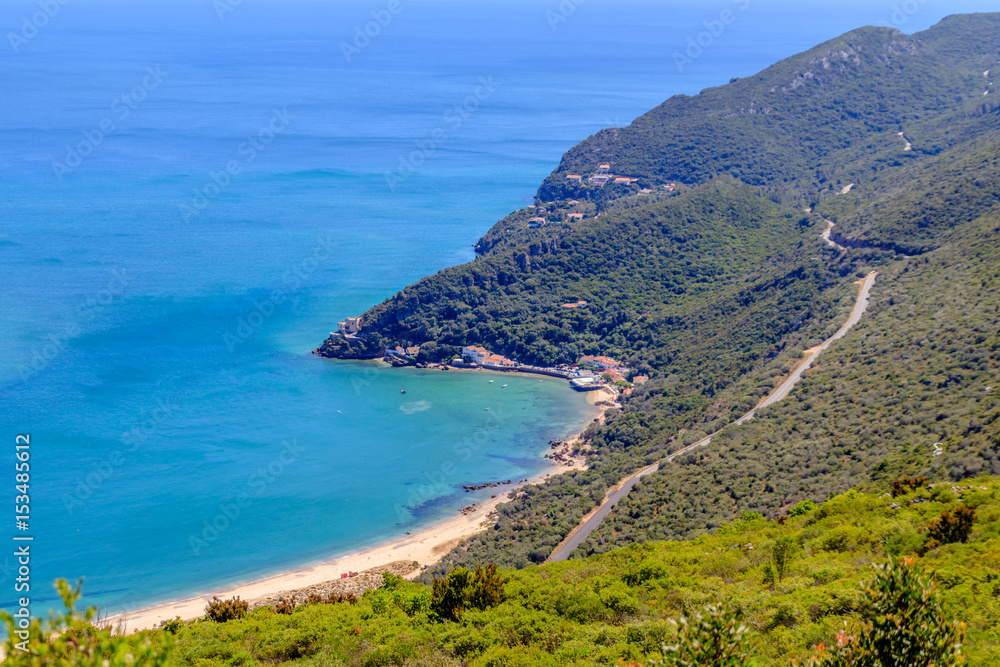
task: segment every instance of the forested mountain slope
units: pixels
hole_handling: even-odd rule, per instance
[[[582,548],[583,552],[602,551],[621,543],[693,534],[709,529],[749,508],[771,513],[806,498],[823,498],[856,486],[865,488],[902,475],[921,474],[958,479],[983,472],[1000,473],[1000,212],[995,211],[948,233],[936,251],[892,264],[880,275],[868,316],[849,337],[826,352],[789,399],[761,411],[758,418],[742,426],[726,429],[709,447],[686,456],[647,479],[628,496]]]
[[[597,190],[585,182],[575,187],[565,176],[592,173],[602,164],[609,164],[613,173],[655,183],[678,182],[693,186],[725,173],[763,189],[779,200],[813,202],[836,193],[847,183],[868,181],[880,172],[936,153],[976,134],[980,125],[996,124],[997,97],[983,95],[989,81],[982,72],[997,68],[1000,57],[1000,16],[994,14],[950,16],[929,30],[909,36],[890,28],[861,28],[778,63],[756,75],[703,91],[695,97],[677,95],[624,128],[606,129],[570,150],[539,191],[541,200],[615,196],[611,185]],[[913,144],[906,152],[900,132]]]
[[[327,341],[320,351],[329,356],[378,353],[386,343],[422,344],[424,358],[446,358],[464,344],[478,344],[528,363],[572,362],[585,353],[619,357],[652,379],[588,432],[590,467],[527,489],[500,510],[496,528],[465,543],[440,565],[499,563],[518,567],[542,561],[615,481],[729,423],[768,393],[802,356],[840,327],[855,295],[852,283],[872,269],[880,272],[868,314],[850,334],[829,349],[789,398],[645,480],[577,553],[604,551],[619,544],[706,532],[750,509],[772,517],[803,498],[821,500],[853,486],[878,483],[893,475],[928,473],[959,479],[983,471],[1000,472],[997,365],[1000,264],[1000,117],[988,73],[1000,57],[1000,14],[952,17],[913,37],[889,29],[861,28],[741,81],[688,98],[674,98],[626,128],[605,131],[574,148],[539,191],[538,207],[502,219],[480,242],[478,260],[426,278],[366,313],[360,342]],[[614,173],[638,177],[640,184],[566,185],[568,173],[588,174],[606,162]],[[828,219],[836,223],[834,238],[849,247],[842,252],[819,239]],[[560,303],[588,300],[586,308],[562,310]],[[547,225],[529,228],[530,216],[546,216]]]

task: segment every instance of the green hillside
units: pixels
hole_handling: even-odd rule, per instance
[[[807,497],[823,498],[853,487],[877,487],[896,476],[919,473],[953,480],[986,472],[1000,475],[1000,234],[1000,210],[945,234],[937,251],[891,264],[880,276],[869,313],[849,337],[827,351],[789,398],[761,411],[758,418],[742,426],[725,430],[708,448],[688,455],[648,479],[617,507],[612,519],[593,534],[584,551],[600,551],[619,543],[697,534],[749,509],[768,513]],[[943,453],[934,455],[936,442]]]
[[[668,665],[691,652],[691,639],[709,637],[690,622],[687,641],[672,621],[685,614],[690,619],[710,605],[724,604],[720,623],[737,618],[745,628],[746,655],[725,665],[799,665],[816,653],[815,646],[837,647],[837,636],[861,637],[887,613],[938,622],[966,639],[961,649],[969,665],[995,665],[1000,658],[1000,479],[984,476],[957,486],[942,482],[921,488],[900,488],[893,498],[888,484],[869,493],[847,492],[820,505],[803,503],[775,522],[749,512],[712,533],[689,541],[648,542],[587,559],[498,573],[501,583],[489,597],[467,597],[464,611],[455,611],[440,587],[430,589],[389,576],[383,588],[366,593],[360,601],[318,602],[279,609],[263,608],[229,622],[200,620],[137,636],[132,645],[170,646],[165,665],[209,667],[237,665],[524,666],[614,665],[666,658]],[[864,588],[875,588],[877,566],[892,558],[896,558],[895,573],[922,572],[933,576],[943,613],[933,614],[933,596],[921,602],[904,588],[889,590],[888,603]],[[945,530],[939,516],[962,517],[962,507],[975,512],[970,534]],[[30,663],[13,658],[12,667]],[[938,544],[932,537],[956,541]],[[909,661],[882,664],[926,664]],[[943,659],[932,664],[955,664]]]
[[[590,467],[527,489],[500,510],[495,529],[467,541],[437,569],[493,563],[516,567],[541,562],[622,477],[728,425],[774,388],[807,350],[839,328],[854,299],[853,281],[874,269],[880,272],[868,314],[850,334],[827,351],[789,398],[644,480],[576,553],[581,556],[640,541],[699,535],[749,510],[772,516],[807,496],[818,500],[900,474],[932,474],[957,480],[983,472],[1000,473],[997,360],[1000,175],[1000,109],[984,91],[984,72],[1000,58],[1000,14],[951,17],[913,37],[888,29],[862,28],[726,86],[668,101],[626,128],[606,131],[574,147],[540,190],[538,207],[513,213],[482,237],[477,260],[424,279],[366,313],[364,334],[377,349],[387,342],[422,344],[425,358],[444,358],[473,343],[529,363],[571,362],[588,353],[618,357],[652,379],[608,415],[607,425],[587,430]],[[567,173],[588,174],[605,162],[616,173],[639,177],[639,185],[565,186]],[[828,219],[836,223],[833,238],[849,248],[843,253],[819,239]],[[530,216],[547,217],[545,227],[529,229]],[[585,299],[586,308],[566,310],[559,305]]]
[[[567,174],[589,175],[601,164],[609,164],[613,173],[655,183],[677,182],[693,186],[727,173],[784,201],[813,202],[832,196],[848,183],[864,183],[884,172],[936,154],[976,135],[982,127],[995,124],[996,101],[983,94],[986,83],[982,73],[995,65],[1000,54],[1000,14],[949,16],[931,29],[911,36],[890,28],[860,28],[779,63],[755,75],[704,91],[695,97],[677,95],[623,128],[606,129],[570,150],[540,190],[540,199],[587,198],[598,201],[615,196],[615,186],[570,185]],[[901,132],[913,143],[913,150],[904,152]]]
[[[198,621],[120,641],[76,623],[67,637],[83,646],[103,645],[152,665],[622,665],[663,659],[663,664],[786,665],[953,665],[958,642],[968,665],[1000,665],[1000,286],[1000,106],[983,73],[1000,63],[1000,13],[952,17],[912,37],[891,29],[861,28],[725,86],[671,99],[624,128],[606,129],[573,148],[539,189],[536,206],[511,213],[482,236],[475,261],[427,277],[366,312],[358,339],[328,338],[317,352],[332,358],[377,357],[388,344],[421,345],[421,361],[449,359],[464,345],[481,345],[526,363],[555,364],[595,353],[616,357],[651,378],[583,435],[589,466],[516,491],[488,530],[463,542],[415,584],[392,578],[360,600],[330,600],[243,613],[237,603],[214,610],[229,622]],[[642,480],[566,562],[539,566],[621,478],[721,429],[710,445],[685,453]],[[856,281],[872,270],[879,273],[865,318],[821,355],[792,393],[740,427],[728,426],[772,391],[803,356],[841,327],[856,298]],[[630,183],[592,183],[589,178],[603,164]],[[820,238],[829,221],[834,223],[835,248]],[[704,652],[729,651],[728,662]]]

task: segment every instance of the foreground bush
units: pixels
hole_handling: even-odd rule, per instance
[[[433,583],[431,602],[431,608],[441,618],[459,621],[463,611],[470,608],[482,610],[497,606],[504,601],[504,584],[495,564],[490,564],[485,567],[476,568],[474,574],[461,567],[453,569],[446,578],[436,578]]]
[[[960,504],[953,512],[946,511],[942,512],[941,516],[931,522],[928,528],[927,538],[923,548],[928,551],[945,544],[958,543],[965,543],[971,534],[975,518],[975,510]]]
[[[229,600],[222,600],[215,596],[208,604],[206,608],[206,618],[212,621],[221,623],[243,618],[246,616],[249,610],[249,603],[241,599],[237,596]]]
[[[914,492],[914,498],[849,492],[779,523],[751,513],[695,540],[636,544],[597,556],[521,570],[452,570],[435,589],[386,574],[382,586],[346,603],[318,604],[320,595],[295,600],[293,613],[283,614],[265,606],[228,622],[178,622],[135,638],[118,663],[111,648],[102,647],[109,664],[159,664],[133,657],[152,640],[172,642],[169,667],[249,667],[257,665],[435,667],[649,665],[651,660],[667,665],[789,666],[950,667],[962,656],[970,667],[1000,666],[1000,575],[989,565],[1000,562],[1000,478],[983,478],[968,486],[947,486],[947,493]],[[945,512],[961,516],[960,507],[975,508],[976,522],[967,539],[919,555],[930,527]],[[96,660],[29,661],[20,656],[11,665],[104,665]],[[783,577],[778,582],[774,552],[785,552]],[[951,613],[961,615],[968,628],[948,620]],[[937,589],[922,572],[934,573]]]
[[[837,638],[837,647],[828,652],[821,646],[820,653],[807,663],[807,667],[948,667],[964,663],[961,651],[966,625],[947,617],[942,608],[936,586],[907,558],[903,563],[893,562],[877,567],[877,575],[866,591],[871,613],[852,634],[842,631]]]
[[[4,664],[11,667],[71,666],[76,667],[123,667],[133,665],[141,667],[162,667],[167,665],[168,654],[173,643],[171,634],[165,633],[135,637],[116,636],[112,629],[95,627],[92,622],[97,615],[97,608],[91,607],[81,614],[73,609],[80,596],[81,583],[74,590],[66,580],[60,579],[55,584],[66,610],[61,616],[54,613],[44,625],[40,619],[33,619],[27,629],[22,629],[11,615],[4,611],[0,615],[7,628],[7,639],[4,646],[7,657]]]
[[[748,664],[750,650],[747,634],[748,628],[742,625],[739,612],[713,606],[708,606],[704,612],[697,613],[690,619],[682,616],[675,622],[677,627],[677,639],[674,645],[664,645],[664,658],[653,664],[680,667],[696,667],[706,665],[717,667],[743,667]]]

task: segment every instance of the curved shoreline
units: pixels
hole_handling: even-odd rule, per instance
[[[491,515],[498,505],[509,500],[507,495],[529,484],[537,484],[551,476],[586,468],[577,458],[572,466],[545,459],[549,464],[545,469],[525,482],[505,487],[503,492],[476,505],[475,510],[435,522],[413,533],[395,536],[356,551],[341,554],[264,577],[175,599],[107,617],[107,624],[125,633],[157,628],[163,622],[180,616],[184,621],[202,617],[208,602],[215,596],[225,599],[237,596],[249,601],[341,579],[341,574],[354,571],[360,572],[404,560],[416,561],[419,565],[407,577],[412,577],[420,573],[421,566],[434,564],[462,540],[484,531],[492,524]],[[602,419],[603,410],[594,405],[606,392],[587,392],[585,397],[595,410],[580,431],[566,441],[576,442],[593,419]]]

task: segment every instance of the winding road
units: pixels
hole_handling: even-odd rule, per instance
[[[546,562],[564,561],[578,547],[603,520],[620,500],[628,494],[640,479],[659,470],[661,465],[672,461],[677,457],[709,444],[722,429],[666,457],[662,462],[651,465],[627,477],[609,491],[600,505],[583,518],[581,522],[553,551]],[[858,323],[868,307],[871,290],[878,272],[872,272],[861,280],[857,299],[848,319],[840,329],[822,344],[805,351],[803,360],[795,367],[789,376],[753,409],[735,421],[731,425],[741,425],[754,418],[759,410],[786,398],[818,356],[834,342],[846,335],[853,326]],[[823,236],[830,244],[835,245],[828,237],[832,222]]]
[[[834,248],[842,251],[847,249],[845,247],[838,244],[830,238],[834,225],[832,221],[824,219],[828,226],[821,235],[821,238],[829,245]]]

